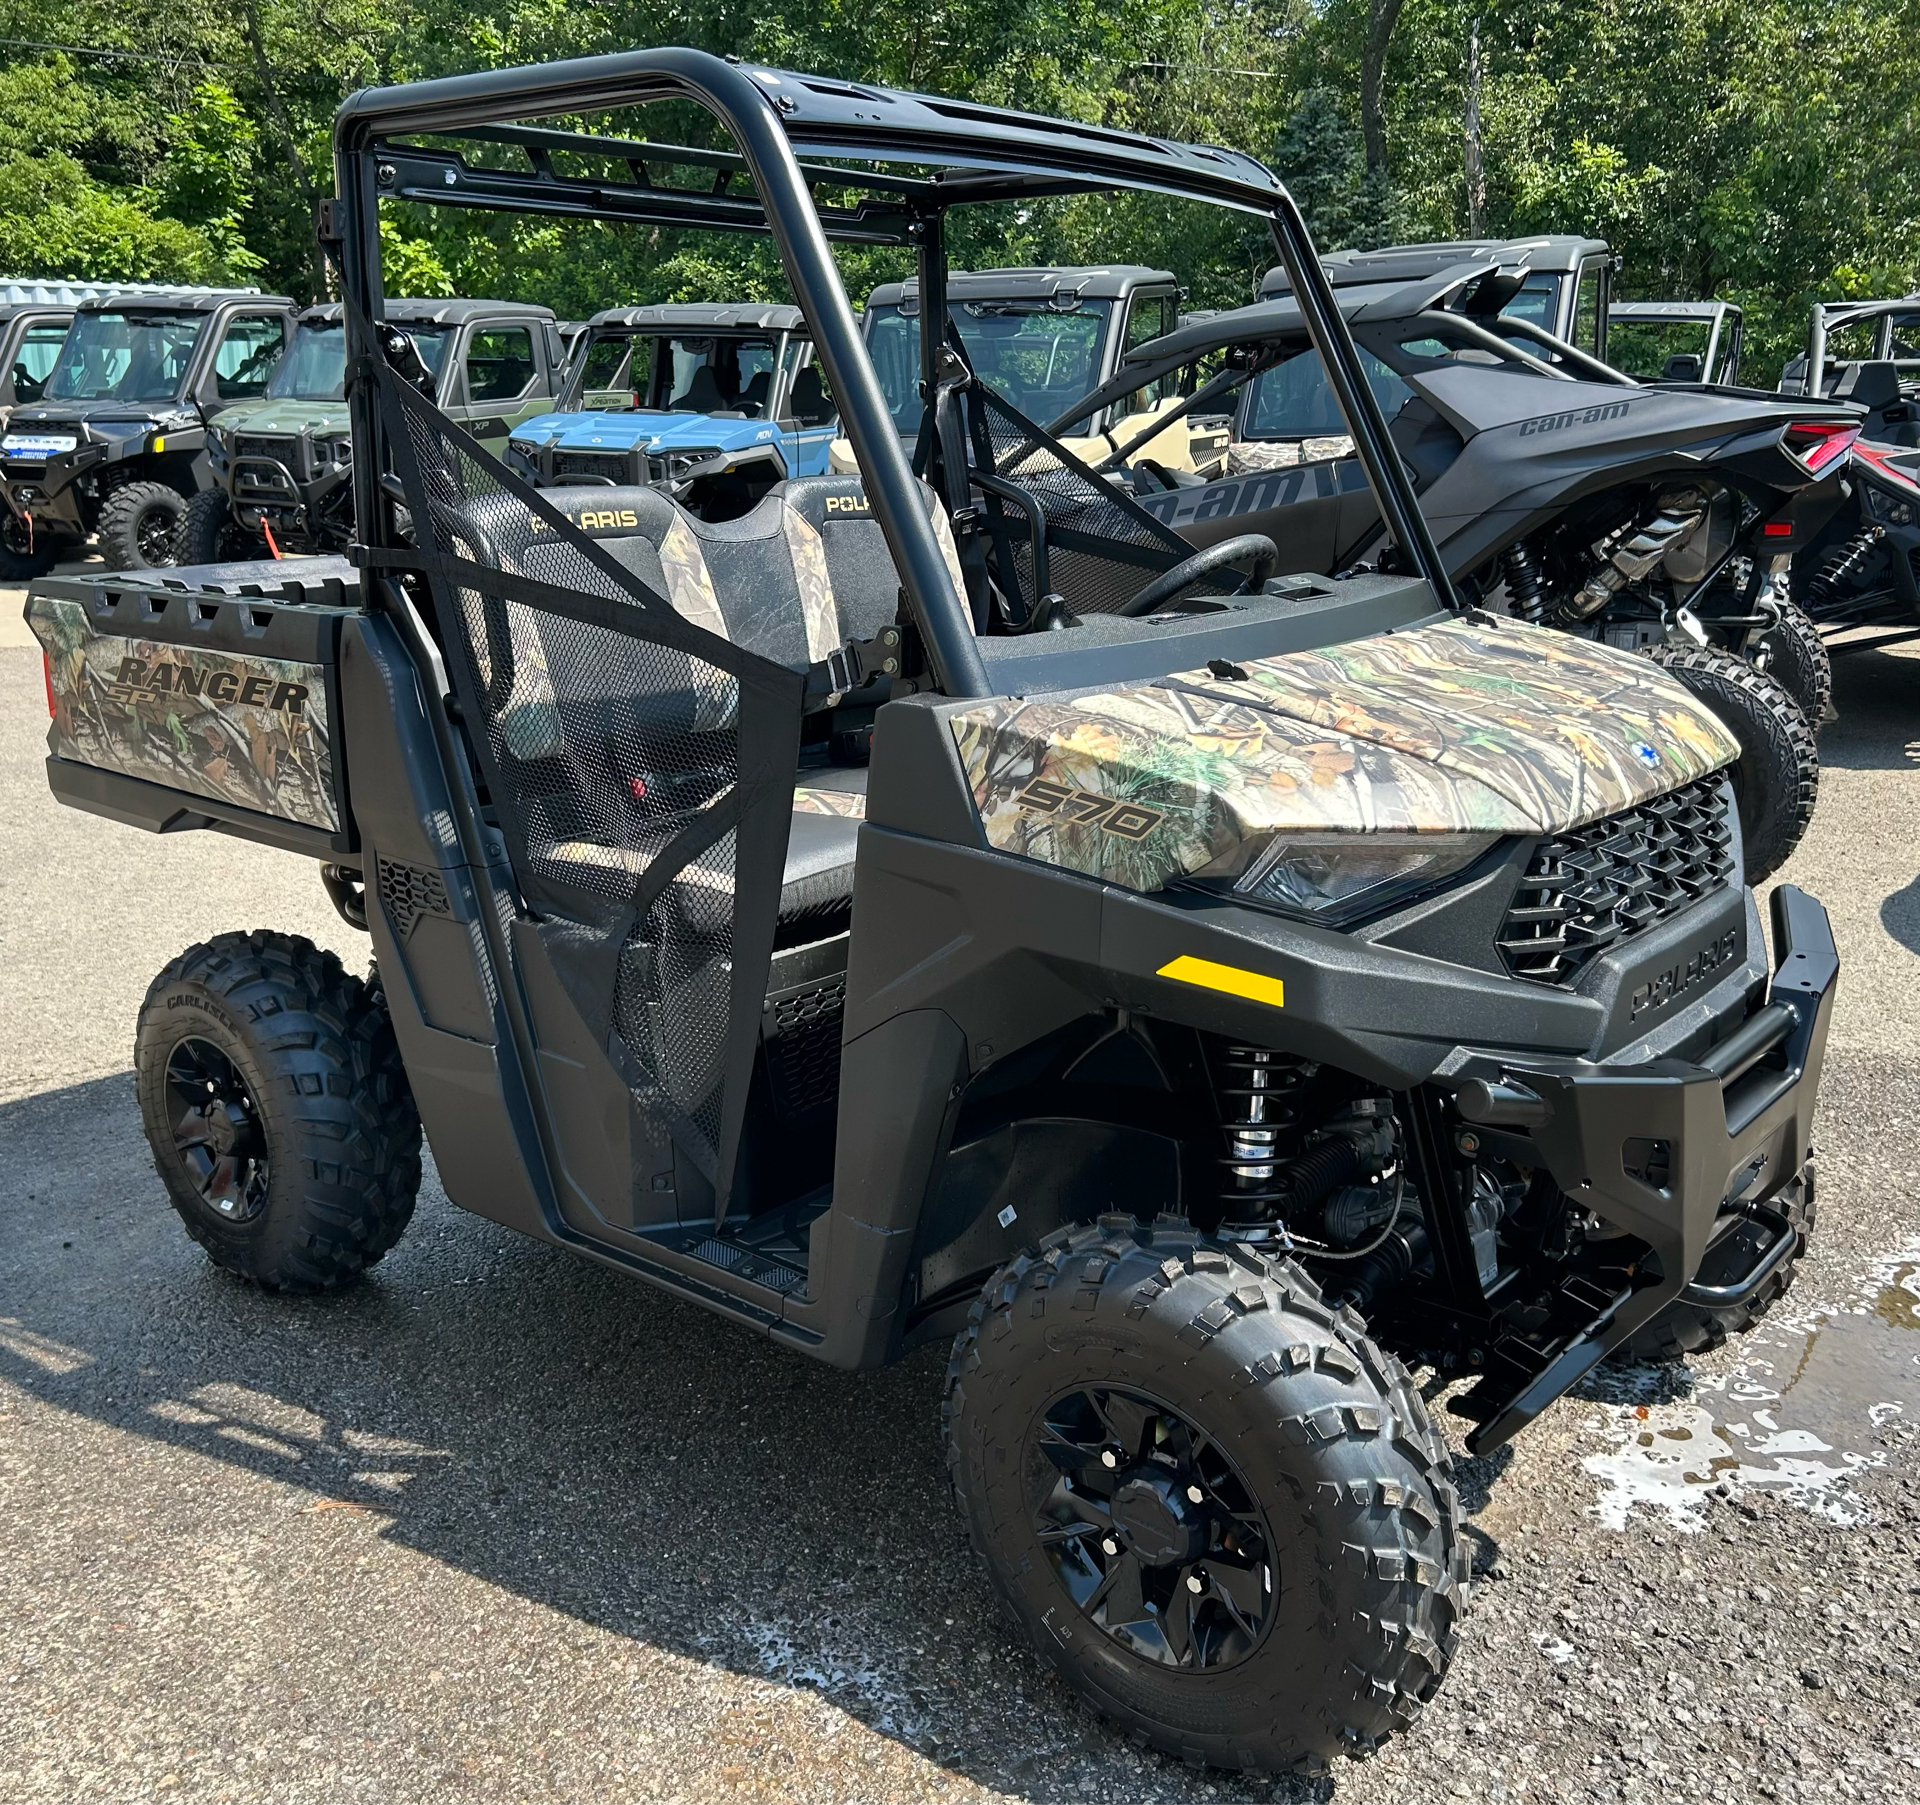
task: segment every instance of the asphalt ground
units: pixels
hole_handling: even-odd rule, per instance
[[[1323,1781],[1243,1782],[1143,1757],[1084,1714],[998,1617],[947,1498],[936,1425],[940,1351],[871,1377],[841,1375],[450,1207],[430,1176],[409,1235],[361,1288],[325,1300],[271,1300],[210,1268],[167,1208],[141,1142],[128,1067],[134,1014],[151,975],[186,944],[231,927],[303,932],[361,968],[367,945],[333,916],[304,862],[207,834],[158,839],[55,807],[40,772],[44,711],[38,656],[13,641],[0,666],[0,1805],[31,1801],[1176,1800],[1878,1799],[1912,1791],[1920,1754],[1920,1365],[1914,984],[1920,951],[1920,658],[1871,653],[1842,662],[1817,822],[1787,874],[1832,908],[1846,962],[1823,1095],[1821,1227],[1794,1294],[1746,1343],[1686,1368],[1614,1373],[1554,1407],[1517,1445],[1460,1469],[1480,1579],[1450,1682],[1408,1735]]]

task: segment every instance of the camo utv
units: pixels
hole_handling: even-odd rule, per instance
[[[932,1340],[951,1346],[941,1414],[950,1474],[989,1582],[1047,1662],[1140,1745],[1243,1772],[1322,1766],[1413,1725],[1455,1658],[1469,1562],[1448,1445],[1408,1367],[1424,1367],[1480,1453],[1519,1433],[1613,1349],[1698,1347],[1752,1319],[1783,1288],[1811,1215],[1810,1129],[1838,967],[1823,910],[1791,886],[1774,892],[1772,954],[1740,871],[1726,729],[1647,659],[1460,608],[1296,207],[1269,169],[1232,152],[659,49],[359,93],[338,114],[332,244],[344,267],[358,540],[339,598],[290,593],[291,560],[247,594],[116,581],[36,592],[28,614],[50,655],[52,786],[74,805],[157,828],[212,826],[309,853],[378,959],[376,984],[284,932],[231,933],[181,954],[151,988],[135,1039],[141,1112],[169,1199],[214,1260],[276,1291],[344,1284],[393,1248],[413,1210],[423,1124],[450,1198],[837,1367],[868,1370]],[[944,326],[947,213],[973,201],[1008,210],[1145,190],[1167,209],[1213,202],[1270,224],[1404,573],[1299,576],[1264,535],[1197,550],[982,382]],[[704,522],[654,486],[532,487],[422,393],[405,346],[377,325],[380,198],[676,230],[770,231],[861,468],[785,482],[736,520]],[[839,279],[832,240],[909,250],[918,264],[927,482],[917,481]],[[718,123],[724,146],[640,138],[651,104]],[[870,764],[832,762],[846,710],[875,715]],[[614,141],[522,121],[615,117]]]

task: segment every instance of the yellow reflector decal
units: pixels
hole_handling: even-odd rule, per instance
[[[164,436],[156,436],[153,441],[152,450],[155,454],[163,453],[165,445],[165,440]]]
[[[1156,975],[1279,1008],[1284,1005],[1284,985],[1280,979],[1183,954],[1160,968]]]

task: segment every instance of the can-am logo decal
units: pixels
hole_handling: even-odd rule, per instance
[[[1636,1018],[1649,1009],[1662,1007],[1694,988],[1737,957],[1742,936],[1738,929],[1727,932],[1673,966],[1655,975],[1633,992],[1630,1001],[1630,1016]]]
[[[1534,436],[1555,432],[1572,426],[1595,424],[1623,417],[1629,405],[1624,401],[1604,404],[1537,417],[1520,423],[1519,436]]]
[[[228,670],[202,671],[187,663],[159,662],[149,665],[137,657],[125,657],[109,690],[116,701],[128,702],[143,694],[166,693],[192,697],[218,704],[238,704],[302,715],[311,692],[309,685],[257,676],[244,677]]]
[[[1366,476],[1357,458],[1349,457],[1219,480],[1200,488],[1185,488],[1134,498],[1143,510],[1166,525],[1173,526],[1237,517],[1365,489]]]
[[[1079,825],[1090,826],[1132,841],[1140,841],[1164,820],[1164,812],[1037,778],[1015,795],[1021,809],[1052,815]]]

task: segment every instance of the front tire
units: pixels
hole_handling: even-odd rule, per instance
[[[188,1232],[214,1261],[271,1291],[312,1292],[338,1287],[361,1275],[393,1246],[411,1218],[420,1177],[421,1128],[382,996],[304,938],[259,931],[226,934],[182,953],[153,983],[139,1015],[134,1074],[143,1123],[161,1179]]]
[[[172,566],[176,561],[175,545],[187,506],[186,498],[167,485],[156,482],[132,482],[115,489],[102,506],[96,528],[99,549],[111,568],[118,570]]]
[[[1811,821],[1818,790],[1819,754],[1814,732],[1801,710],[1778,681],[1731,653],[1718,649],[1659,645],[1646,653],[1695,695],[1724,724],[1740,746],[1740,756],[1731,773],[1742,830],[1746,883],[1758,884],[1782,866],[1797,847]]]
[[[1128,1217],[1105,1217],[1096,1227],[1062,1230],[1000,1271],[984,1292],[952,1352],[945,1407],[950,1472],[972,1539],[1003,1602],[1064,1680],[1134,1740],[1194,1763],[1275,1773],[1318,1770],[1335,1754],[1363,1755],[1411,1721],[1440,1685],[1454,1649],[1469,1574],[1447,1452],[1403,1366],[1369,1340],[1353,1312],[1329,1310],[1299,1266],[1237,1244],[1220,1246],[1167,1219],[1147,1230]]]
[[[185,567],[238,561],[266,560],[271,555],[263,537],[248,533],[235,520],[227,493],[217,488],[197,492],[186,503],[175,543],[175,561]]]

